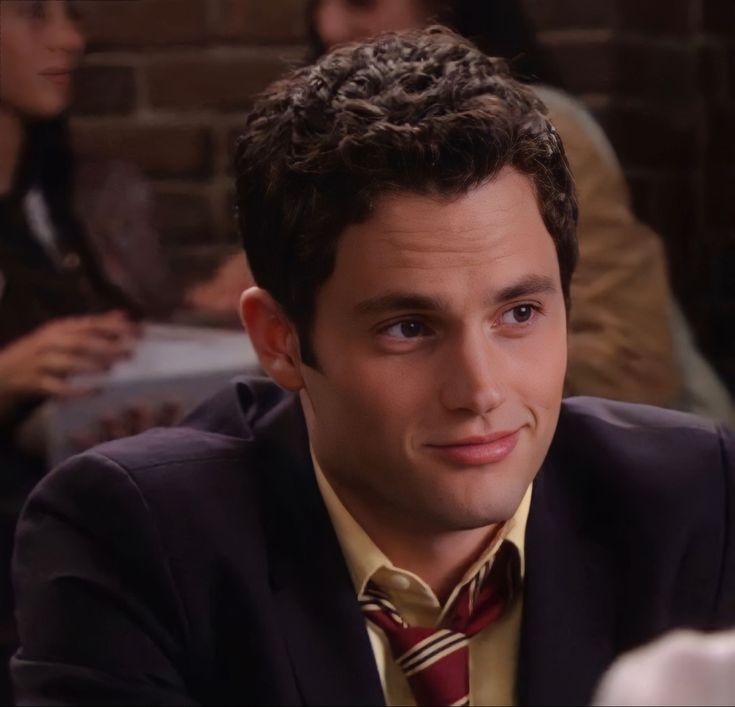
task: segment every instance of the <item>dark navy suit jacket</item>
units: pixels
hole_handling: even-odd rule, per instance
[[[266,381],[240,381],[205,404],[184,425],[105,445],[73,459],[49,475],[34,492],[20,521],[14,570],[21,649],[11,665],[19,704],[381,704],[383,697],[366,630],[343,557],[315,482],[302,414],[297,400]],[[692,417],[641,406],[581,398],[565,401],[552,447],[535,483],[526,538],[527,569],[517,688],[524,704],[587,704],[598,678],[616,655],[675,627],[716,628],[735,624],[735,439],[732,433]]]

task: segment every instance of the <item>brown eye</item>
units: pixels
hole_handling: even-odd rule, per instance
[[[383,332],[391,337],[403,339],[413,339],[428,335],[429,331],[425,324],[419,320],[413,319],[407,319],[396,323],[386,328]]]
[[[512,311],[514,318],[517,323],[524,323],[530,320],[533,315],[534,309],[529,305],[519,305],[521,306],[514,307]]]
[[[502,324],[514,326],[523,325],[530,323],[538,313],[538,307],[532,304],[519,304],[504,312],[501,318]]]

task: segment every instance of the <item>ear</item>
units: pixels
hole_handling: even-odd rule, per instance
[[[298,338],[295,327],[279,305],[267,291],[257,287],[253,287],[243,292],[240,302],[240,314],[243,325],[250,337],[262,367],[269,376],[282,387],[288,390],[297,391],[305,387],[301,371],[301,363]]]

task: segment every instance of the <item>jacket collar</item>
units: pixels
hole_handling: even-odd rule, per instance
[[[384,698],[373,654],[346,563],[316,483],[302,411],[296,398],[288,395],[256,423],[255,435],[267,468],[263,478],[265,499],[272,504],[265,513],[271,563],[271,582],[297,683],[305,704],[382,705]],[[536,480],[526,532],[526,569],[522,631],[518,671],[518,692],[520,704],[588,704],[597,681],[614,657],[613,614],[613,586],[608,553],[587,526],[590,515],[584,492],[571,493],[567,487],[570,477],[562,462],[564,456],[557,438]]]
[[[381,685],[364,622],[338,542],[316,484],[302,412],[297,399],[291,396],[277,406],[257,425],[256,438],[264,460],[268,460],[264,477],[264,497],[269,505],[265,518],[271,563],[271,585],[297,684],[305,704],[340,705],[383,705],[384,701]]]
[[[574,478],[564,466],[557,438],[535,481],[526,538],[526,568],[523,615],[517,682],[520,704],[570,705],[590,703],[595,686],[615,655],[613,620],[613,580],[609,552],[599,540],[588,504],[589,496],[582,488],[584,481]]]

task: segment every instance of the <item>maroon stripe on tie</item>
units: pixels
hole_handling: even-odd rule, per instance
[[[436,628],[412,627],[405,623],[386,594],[371,582],[359,599],[365,617],[384,632],[388,640],[393,658],[403,671],[419,707],[435,707],[459,704],[469,704],[469,657],[468,640],[502,616],[520,590],[520,561],[517,549],[511,543],[504,541],[494,559],[480,569],[475,577],[478,581],[471,581],[466,584],[446,618],[445,625]]]

